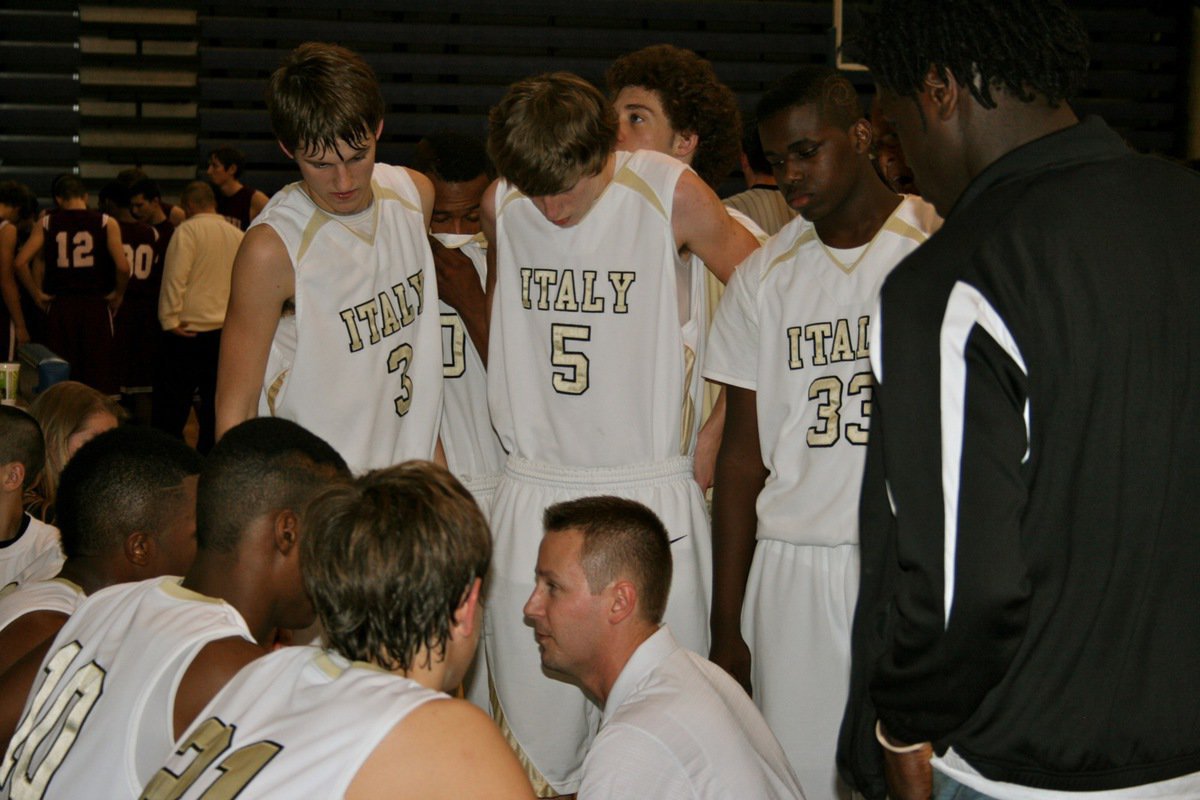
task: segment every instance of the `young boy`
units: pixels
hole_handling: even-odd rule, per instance
[[[666,616],[682,642],[694,649],[706,649],[710,546],[704,501],[692,472],[701,384],[696,357],[703,336],[702,279],[679,254],[684,248],[696,254],[723,280],[758,245],[753,236],[728,215],[714,192],[678,160],[654,152],[616,153],[618,122],[611,103],[596,88],[572,74],[556,73],[517,82],[490,114],[489,151],[502,178],[485,193],[483,222],[494,267],[488,389],[494,424],[510,456],[495,495],[491,517],[497,553],[487,640],[500,711],[541,779],[534,787],[546,794],[574,792],[595,712],[571,685],[544,681],[521,609],[531,590],[542,511],[551,503],[591,494],[618,494],[646,503],[662,517],[673,535],[676,576]]]
[[[857,504],[868,428],[872,382],[868,360],[873,308],[881,283],[895,265],[929,236],[939,222],[932,208],[918,199],[898,197],[876,177],[870,158],[871,131],[851,82],[831,69],[810,67],[785,77],[762,96],[757,111],[760,137],[782,193],[804,219],[791,222],[741,267],[730,282],[714,323],[704,375],[727,386],[728,408],[714,494],[714,585],[711,656],[749,689],[785,749],[809,799],[835,799],[834,744],[848,689],[849,631],[858,581]]]
[[[375,163],[376,144],[383,130],[384,102],[374,73],[359,56],[333,44],[307,43],[293,51],[271,78],[266,96],[273,128],[283,152],[296,161],[303,180],[279,191],[249,229],[234,266],[230,301],[223,331],[218,381],[217,435],[257,413],[295,420],[332,443],[355,470],[390,465],[411,457],[428,458],[434,453],[442,402],[441,332],[434,265],[426,237],[435,193],[429,180],[415,171]]]
[[[321,496],[309,508],[300,554],[304,583],[326,632],[327,648],[289,646],[243,669],[204,710],[141,795],[148,800],[221,796],[251,798],[313,797],[358,799],[363,798],[532,798],[532,792],[515,757],[490,719],[465,702],[445,696],[460,683],[476,649],[481,621],[480,591],[492,549],[487,524],[469,493],[442,468],[426,462],[411,462],[371,473]],[[208,746],[214,737],[227,743],[224,751]]]
[[[13,406],[0,406],[0,597],[21,584],[51,577],[57,573],[63,562],[58,529],[34,518],[23,510],[23,494],[42,471],[45,458],[45,444],[42,431],[37,421],[26,412]]]

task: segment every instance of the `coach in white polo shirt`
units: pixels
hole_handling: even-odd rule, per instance
[[[673,798],[804,798],[781,748],[752,701],[728,674],[698,655],[678,645],[667,627],[661,624],[670,586],[672,566],[668,533],[653,512],[637,502],[613,497],[589,497],[550,506],[544,516],[545,534],[538,552],[535,588],[523,610],[534,629],[544,667],[570,677],[604,709],[600,729],[584,761],[578,800],[638,797]]]

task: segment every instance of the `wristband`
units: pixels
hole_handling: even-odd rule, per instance
[[[893,753],[904,754],[915,752],[920,750],[927,746],[928,743],[924,742],[899,746],[893,744],[889,742],[883,732],[881,720],[877,720],[875,728],[875,737],[883,748]]]

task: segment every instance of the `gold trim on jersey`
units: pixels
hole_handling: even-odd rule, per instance
[[[174,576],[162,578],[158,588],[166,594],[180,600],[204,602],[219,605],[224,605],[223,599],[207,596],[186,588],[181,585],[183,578]]]
[[[696,355],[692,348],[685,345],[683,349],[684,353],[685,374],[683,386],[684,391],[681,418],[680,455],[685,457],[689,454],[692,443],[692,430],[695,418],[695,404],[690,391],[696,359]]]
[[[924,243],[928,238],[928,234],[924,231],[914,225],[894,214],[885,223],[880,232],[886,231],[919,243]]]
[[[776,267],[781,264],[789,261],[794,258],[797,251],[808,242],[818,238],[814,228],[810,227],[806,227],[789,248],[770,262],[763,272],[762,280],[765,280],[768,274]]]
[[[625,165],[619,169],[613,179],[612,183],[623,185],[633,190],[645,198],[655,210],[659,213],[662,218],[669,221],[669,216],[658,195],[642,177]]]
[[[275,402],[291,369],[285,369],[279,373],[277,377],[271,383],[266,392],[266,399],[271,416],[276,416]]]
[[[316,208],[308,223],[303,231],[297,253],[296,262],[299,263],[303,260],[307,250],[311,244],[317,233],[331,219],[321,209]]]
[[[496,215],[497,219],[501,215],[508,205],[513,202],[523,198],[526,196],[520,191],[513,186],[497,206]]]

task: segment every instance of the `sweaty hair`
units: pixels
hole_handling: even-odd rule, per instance
[[[45,520],[52,520],[60,476],[69,459],[69,438],[83,428],[94,415],[107,413],[120,421],[126,414],[114,400],[90,387],[74,381],[65,381],[53,385],[37,396],[30,405],[30,413],[40,425],[45,438],[45,467],[39,479],[31,488],[33,495],[30,511]]]
[[[544,511],[543,526],[546,532],[579,531],[584,537],[581,558],[581,565],[591,592],[595,595],[619,577],[632,581],[637,591],[639,608],[642,618],[654,624],[660,623],[666,607],[672,576],[672,559],[667,531],[659,518],[647,507],[634,501],[611,496],[594,496],[551,505]]]
[[[57,505],[57,523],[61,531],[63,550],[67,557],[104,556],[119,552],[128,536],[135,531],[157,533],[167,521],[180,511],[179,504],[184,496],[171,497],[186,477],[200,473],[202,458],[198,453],[181,441],[156,430],[142,426],[127,426],[105,432],[81,447],[62,473]]]
[[[412,668],[422,649],[426,651],[426,667],[444,655],[454,615],[475,579],[486,575],[492,553],[489,529],[474,499],[447,470],[429,462],[411,461],[364,475],[350,484],[330,489],[314,500],[307,514],[301,544],[301,568],[306,589],[325,630],[328,645],[350,659],[367,661],[391,670]]]
[[[803,67],[783,77],[770,86],[761,97],[755,109],[755,115],[759,123],[789,108],[813,104],[818,106],[822,119],[834,127],[843,130],[850,128],[858,120],[864,118],[863,107],[855,89],[846,77],[832,68],[814,65]]]
[[[600,174],[616,146],[618,125],[616,112],[598,89],[577,75],[558,71],[526,79],[511,85],[502,100],[490,110],[487,150],[499,173],[526,195],[535,197],[559,194],[572,188],[580,179]]]
[[[43,468],[45,457],[45,445],[42,431],[38,423],[30,414],[13,406],[0,405],[0,464],[20,463],[24,466],[25,474],[22,488],[28,488],[38,476]]]
[[[210,209],[215,209],[216,205],[215,196],[211,185],[203,181],[193,181],[185,186],[180,195],[180,203],[186,210],[191,211]]]
[[[449,183],[459,183],[472,181],[482,174],[490,176],[492,169],[484,144],[478,137],[447,130],[440,130],[421,139],[417,144],[414,168],[423,173]]]
[[[231,146],[221,146],[210,151],[210,158],[215,158],[225,169],[236,168],[236,177],[240,179],[244,170],[245,158],[244,154],[239,150]]]
[[[333,44],[310,42],[301,45],[291,52],[269,79],[266,100],[274,133],[287,150],[297,156],[301,152],[319,153],[336,148],[339,140],[356,150],[367,146],[384,117],[385,105],[375,73],[360,56],[345,48]]]
[[[130,188],[129,193],[131,197],[141,194],[145,200],[149,201],[161,199],[161,191],[157,183],[153,180],[149,178],[142,178],[133,183]]]
[[[198,486],[197,511],[197,544],[200,549],[227,553],[235,550],[248,526],[265,514],[284,509],[302,513],[309,500],[329,484],[349,477],[349,469],[340,455],[322,439],[295,423],[284,419],[266,417],[250,419],[229,430],[207,455]]]
[[[87,189],[85,184],[79,177],[69,174],[64,174],[57,177],[52,184],[52,193],[55,198],[65,200],[83,198],[87,196]]]
[[[606,82],[613,99],[625,87],[636,86],[655,92],[660,100],[671,127],[677,133],[695,132],[698,142],[691,166],[707,184],[716,189],[738,163],[741,133],[741,121],[735,95],[726,85],[720,82],[711,64],[690,50],[667,44],[650,46],[620,57],[607,69]]]
[[[868,65],[877,83],[899,96],[913,97],[920,93],[931,66],[945,80],[951,72],[959,86],[964,86],[985,109],[997,106],[992,92],[998,89],[1028,104],[1041,96],[1053,107],[1075,95],[1083,84],[1089,62],[1087,33],[1078,19],[1057,0],[884,0],[876,13],[865,14],[859,35],[849,44],[857,59]]]

